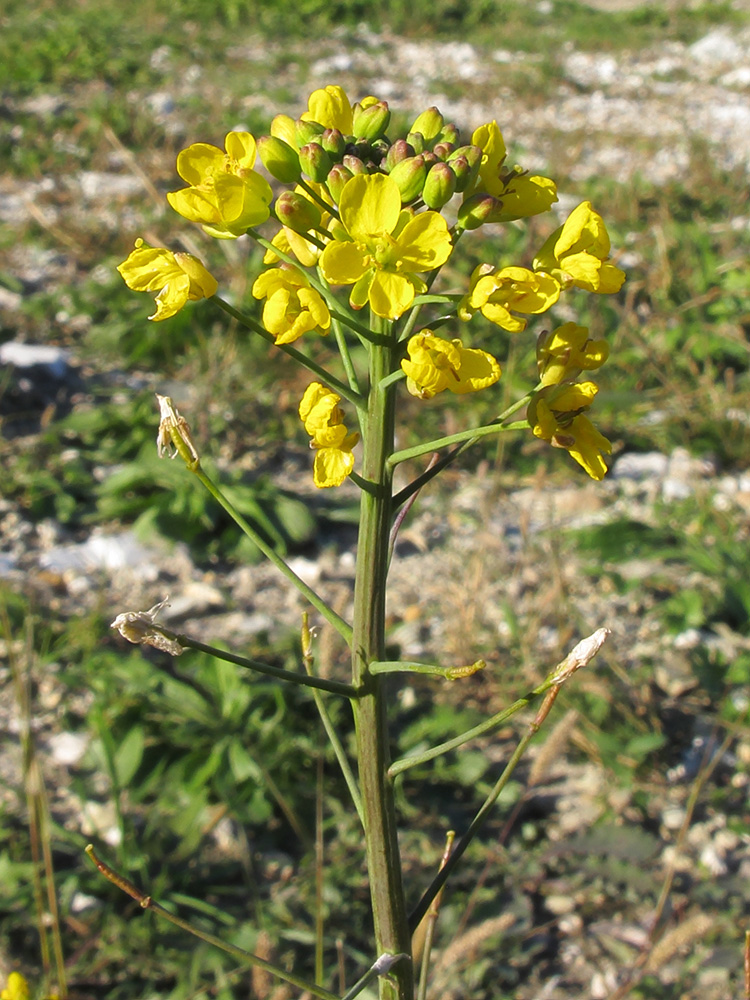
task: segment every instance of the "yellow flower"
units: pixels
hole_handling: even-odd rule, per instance
[[[461,319],[468,320],[478,309],[489,320],[507,330],[516,332],[525,329],[527,321],[512,315],[511,310],[522,313],[535,314],[544,312],[557,301],[561,290],[559,283],[547,274],[537,274],[525,268],[512,266],[496,270],[491,265],[483,264],[476,268],[471,276],[470,290],[459,304],[458,313]]]
[[[148,318],[159,321],[175,315],[187,302],[210,297],[217,291],[218,283],[198,259],[187,253],[173,253],[167,249],[151,247],[140,238],[135,241],[135,249],[117,269],[129,287],[137,291],[156,291],[156,312]]]
[[[407,347],[409,358],[401,361],[401,367],[407,376],[407,388],[410,393],[423,399],[429,399],[446,389],[456,394],[464,394],[485,388],[497,382],[501,374],[501,367],[493,356],[483,350],[464,348],[460,340],[456,339],[449,341],[436,336],[428,329],[410,339]]]
[[[330,314],[327,306],[318,292],[310,287],[307,277],[298,270],[283,265],[263,272],[254,283],[252,293],[257,299],[266,298],[263,313],[263,324],[274,337],[277,344],[292,343],[305,333],[316,330],[325,335],[330,327]]]
[[[535,397],[529,405],[527,415],[534,435],[568,451],[593,479],[601,480],[608,471],[602,455],[611,453],[611,444],[594,426],[584,414],[599,389],[593,382],[545,386]]]
[[[327,245],[320,258],[320,267],[326,279],[333,284],[354,284],[349,300],[352,308],[361,309],[368,301],[375,315],[395,320],[410,307],[417,292],[423,292],[427,286],[415,273],[437,269],[449,258],[452,246],[446,221],[438,212],[430,211],[414,214],[401,209],[401,196],[394,180],[385,174],[360,174],[350,179],[344,186],[339,205],[341,225],[333,228],[333,240]]]
[[[7,981],[7,985],[0,993],[1,1000],[29,1000],[30,993],[28,984],[24,976],[16,972],[11,972]]]
[[[517,168],[503,168],[507,153],[502,134],[496,122],[492,121],[476,129],[472,137],[472,144],[482,148],[482,160],[477,181],[474,190],[483,190],[502,201],[502,207],[491,215],[489,222],[500,223],[539,214],[548,210],[552,204],[558,200],[556,186],[552,180],[543,176],[529,175]]]
[[[601,216],[593,210],[590,202],[586,201],[576,207],[562,226],[551,234],[533,261],[534,270],[544,271],[556,277],[565,288],[573,285],[592,292],[603,293],[614,293],[620,289],[625,279],[625,273],[609,262],[610,240]]]
[[[201,224],[208,234],[217,238],[235,238],[245,233],[249,227],[262,223],[269,217],[272,192],[269,183],[253,169],[256,157],[256,144],[252,135],[246,132],[229,132],[225,140],[225,152],[215,146],[204,143],[196,143],[181,151],[177,158],[177,172],[189,184],[187,188],[166,194],[170,205],[187,220]]]
[[[301,119],[305,121],[313,121],[327,128],[336,128],[345,135],[351,135],[353,131],[353,110],[345,92],[340,86],[330,85],[312,92],[308,100],[308,111],[301,115]]]
[[[338,406],[341,397],[318,382],[312,382],[305,392],[299,406],[299,414],[307,432],[311,437],[310,447],[316,451],[313,472],[314,483],[319,488],[339,486],[353,470],[354,464],[353,448],[359,440],[359,434],[355,432],[349,434],[343,422],[343,413]]]
[[[543,385],[555,385],[578,376],[582,370],[594,370],[600,367],[609,357],[609,346],[605,340],[590,340],[588,328],[569,322],[550,332],[545,330],[540,336],[536,348],[539,377]]]

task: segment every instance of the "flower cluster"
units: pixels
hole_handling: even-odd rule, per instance
[[[626,276],[610,259],[610,241],[604,222],[588,200],[578,205],[525,263],[483,261],[460,290],[434,293],[435,280],[463,234],[487,225],[509,223],[548,211],[558,199],[555,182],[509,161],[504,138],[495,120],[477,127],[467,144],[434,106],[419,114],[403,137],[389,138],[389,104],[370,95],[354,105],[340,86],[316,89],[301,116],[276,115],[267,134],[257,140],[245,130],[227,133],[223,148],[199,141],[177,157],[177,171],[187,186],[166,196],[172,208],[217,239],[236,239],[248,234],[265,248],[264,268],[252,284],[252,296],[262,302],[262,326],[216,296],[217,282],[196,257],[147,246],[142,240],[118,269],[131,289],[156,293],[155,321],[172,316],[188,302],[207,297],[305,364],[307,357],[289,346],[308,334],[324,336],[333,330],[359,418],[366,412],[351,350],[390,344],[392,369],[384,374],[389,385],[404,379],[407,392],[425,401],[446,390],[462,396],[496,384],[502,372],[495,354],[434,333],[438,325],[479,316],[510,334],[522,333],[530,322],[576,290],[599,294],[617,293]],[[585,416],[598,388],[591,382],[575,383],[581,372],[595,370],[607,359],[607,343],[591,339],[586,329],[569,322],[541,335],[537,344],[538,384],[527,394],[529,426],[535,436],[567,450],[592,477],[601,479],[610,445]],[[300,414],[316,454],[313,475],[317,486],[339,485],[354,470],[353,448],[360,435],[347,432],[339,406],[341,395],[314,381],[300,403]],[[273,218],[279,226],[266,238],[254,228]],[[422,309],[438,305],[438,314],[418,325]],[[273,182],[286,187],[278,192],[256,168],[258,158]],[[328,380],[316,354],[307,367]],[[337,288],[344,287],[349,301],[337,299]],[[370,321],[361,323],[357,315],[364,310]],[[331,384],[344,386],[331,372]]]

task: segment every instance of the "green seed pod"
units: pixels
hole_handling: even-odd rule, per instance
[[[281,139],[271,136],[261,136],[257,142],[258,153],[265,168],[276,179],[286,184],[298,182],[301,172],[298,152]]]

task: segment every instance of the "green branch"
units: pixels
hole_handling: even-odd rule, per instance
[[[407,460],[457,444],[465,442],[471,444],[483,437],[495,434],[524,429],[528,429],[529,425],[527,420],[507,424],[493,423],[440,438],[406,449],[392,453],[388,463],[393,467]]]
[[[369,664],[369,672],[373,674],[381,674],[401,672],[441,676],[452,681],[471,676],[486,667],[485,661],[480,659],[472,664],[453,667],[443,667],[433,664],[426,664],[410,661],[377,661]]]

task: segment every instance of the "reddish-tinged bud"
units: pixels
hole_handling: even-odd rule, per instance
[[[440,141],[433,148],[433,152],[438,159],[443,161],[447,160],[450,155],[454,150],[455,146],[451,143],[446,141]]]
[[[357,139],[363,138],[371,141],[384,135],[391,117],[387,102],[379,101],[364,108],[356,103],[353,109],[353,132]]]
[[[354,175],[352,171],[342,164],[335,164],[329,173],[326,181],[327,187],[335,203],[339,203],[342,192],[345,185]]]
[[[458,225],[461,229],[473,230],[478,228],[490,219],[492,214],[500,209],[501,205],[499,200],[484,192],[477,192],[465,200],[461,205],[458,211]]]
[[[308,143],[314,141],[318,141],[325,130],[324,126],[316,122],[300,119],[295,122],[295,132],[297,147],[299,148]]]
[[[439,161],[438,157],[431,151],[427,150],[422,155],[425,163],[428,169],[433,165]]]
[[[285,191],[277,199],[275,205],[275,212],[278,219],[281,224],[297,232],[304,234],[320,225],[321,217],[320,211],[316,205],[307,198],[296,192]]]
[[[438,210],[444,206],[452,197],[456,189],[456,177],[454,172],[448,164],[441,162],[437,162],[430,168],[423,188],[422,197],[428,208]]]
[[[433,141],[437,139],[443,129],[444,121],[443,117],[437,108],[433,106],[420,114],[411,126],[410,133],[420,133],[424,139],[426,147],[432,145]]]
[[[381,166],[385,159],[390,148],[390,144],[387,139],[382,138],[373,141],[371,144],[371,150],[373,162],[377,166]]]
[[[458,148],[450,155],[447,162],[453,167],[457,178],[457,191],[461,192],[472,188],[477,177],[481,165],[482,151],[480,147],[473,145],[467,145]]]
[[[299,162],[303,170],[311,180],[317,183],[324,183],[333,164],[330,154],[317,142],[310,142],[299,149]]]
[[[385,163],[385,168],[389,173],[397,163],[415,155],[415,150],[405,139],[399,139],[392,144],[386,156]]]
[[[407,204],[420,196],[422,191],[427,174],[427,166],[423,155],[418,155],[401,161],[394,166],[390,173],[390,177],[395,180],[400,192],[403,204]]]
[[[294,183],[299,180],[301,173],[298,152],[281,139],[271,136],[261,136],[258,140],[257,145],[258,153],[265,168],[274,178],[284,183]]]
[[[367,173],[367,169],[362,159],[352,154],[346,154],[343,158],[343,165],[345,166],[351,171],[353,175]]]
[[[441,131],[439,138],[439,141],[443,142],[447,142],[455,146],[459,142],[460,134],[458,127],[453,123],[447,123]]]
[[[346,140],[340,130],[332,128],[324,131],[318,141],[322,146],[335,160],[339,160],[344,154],[347,145]]]

